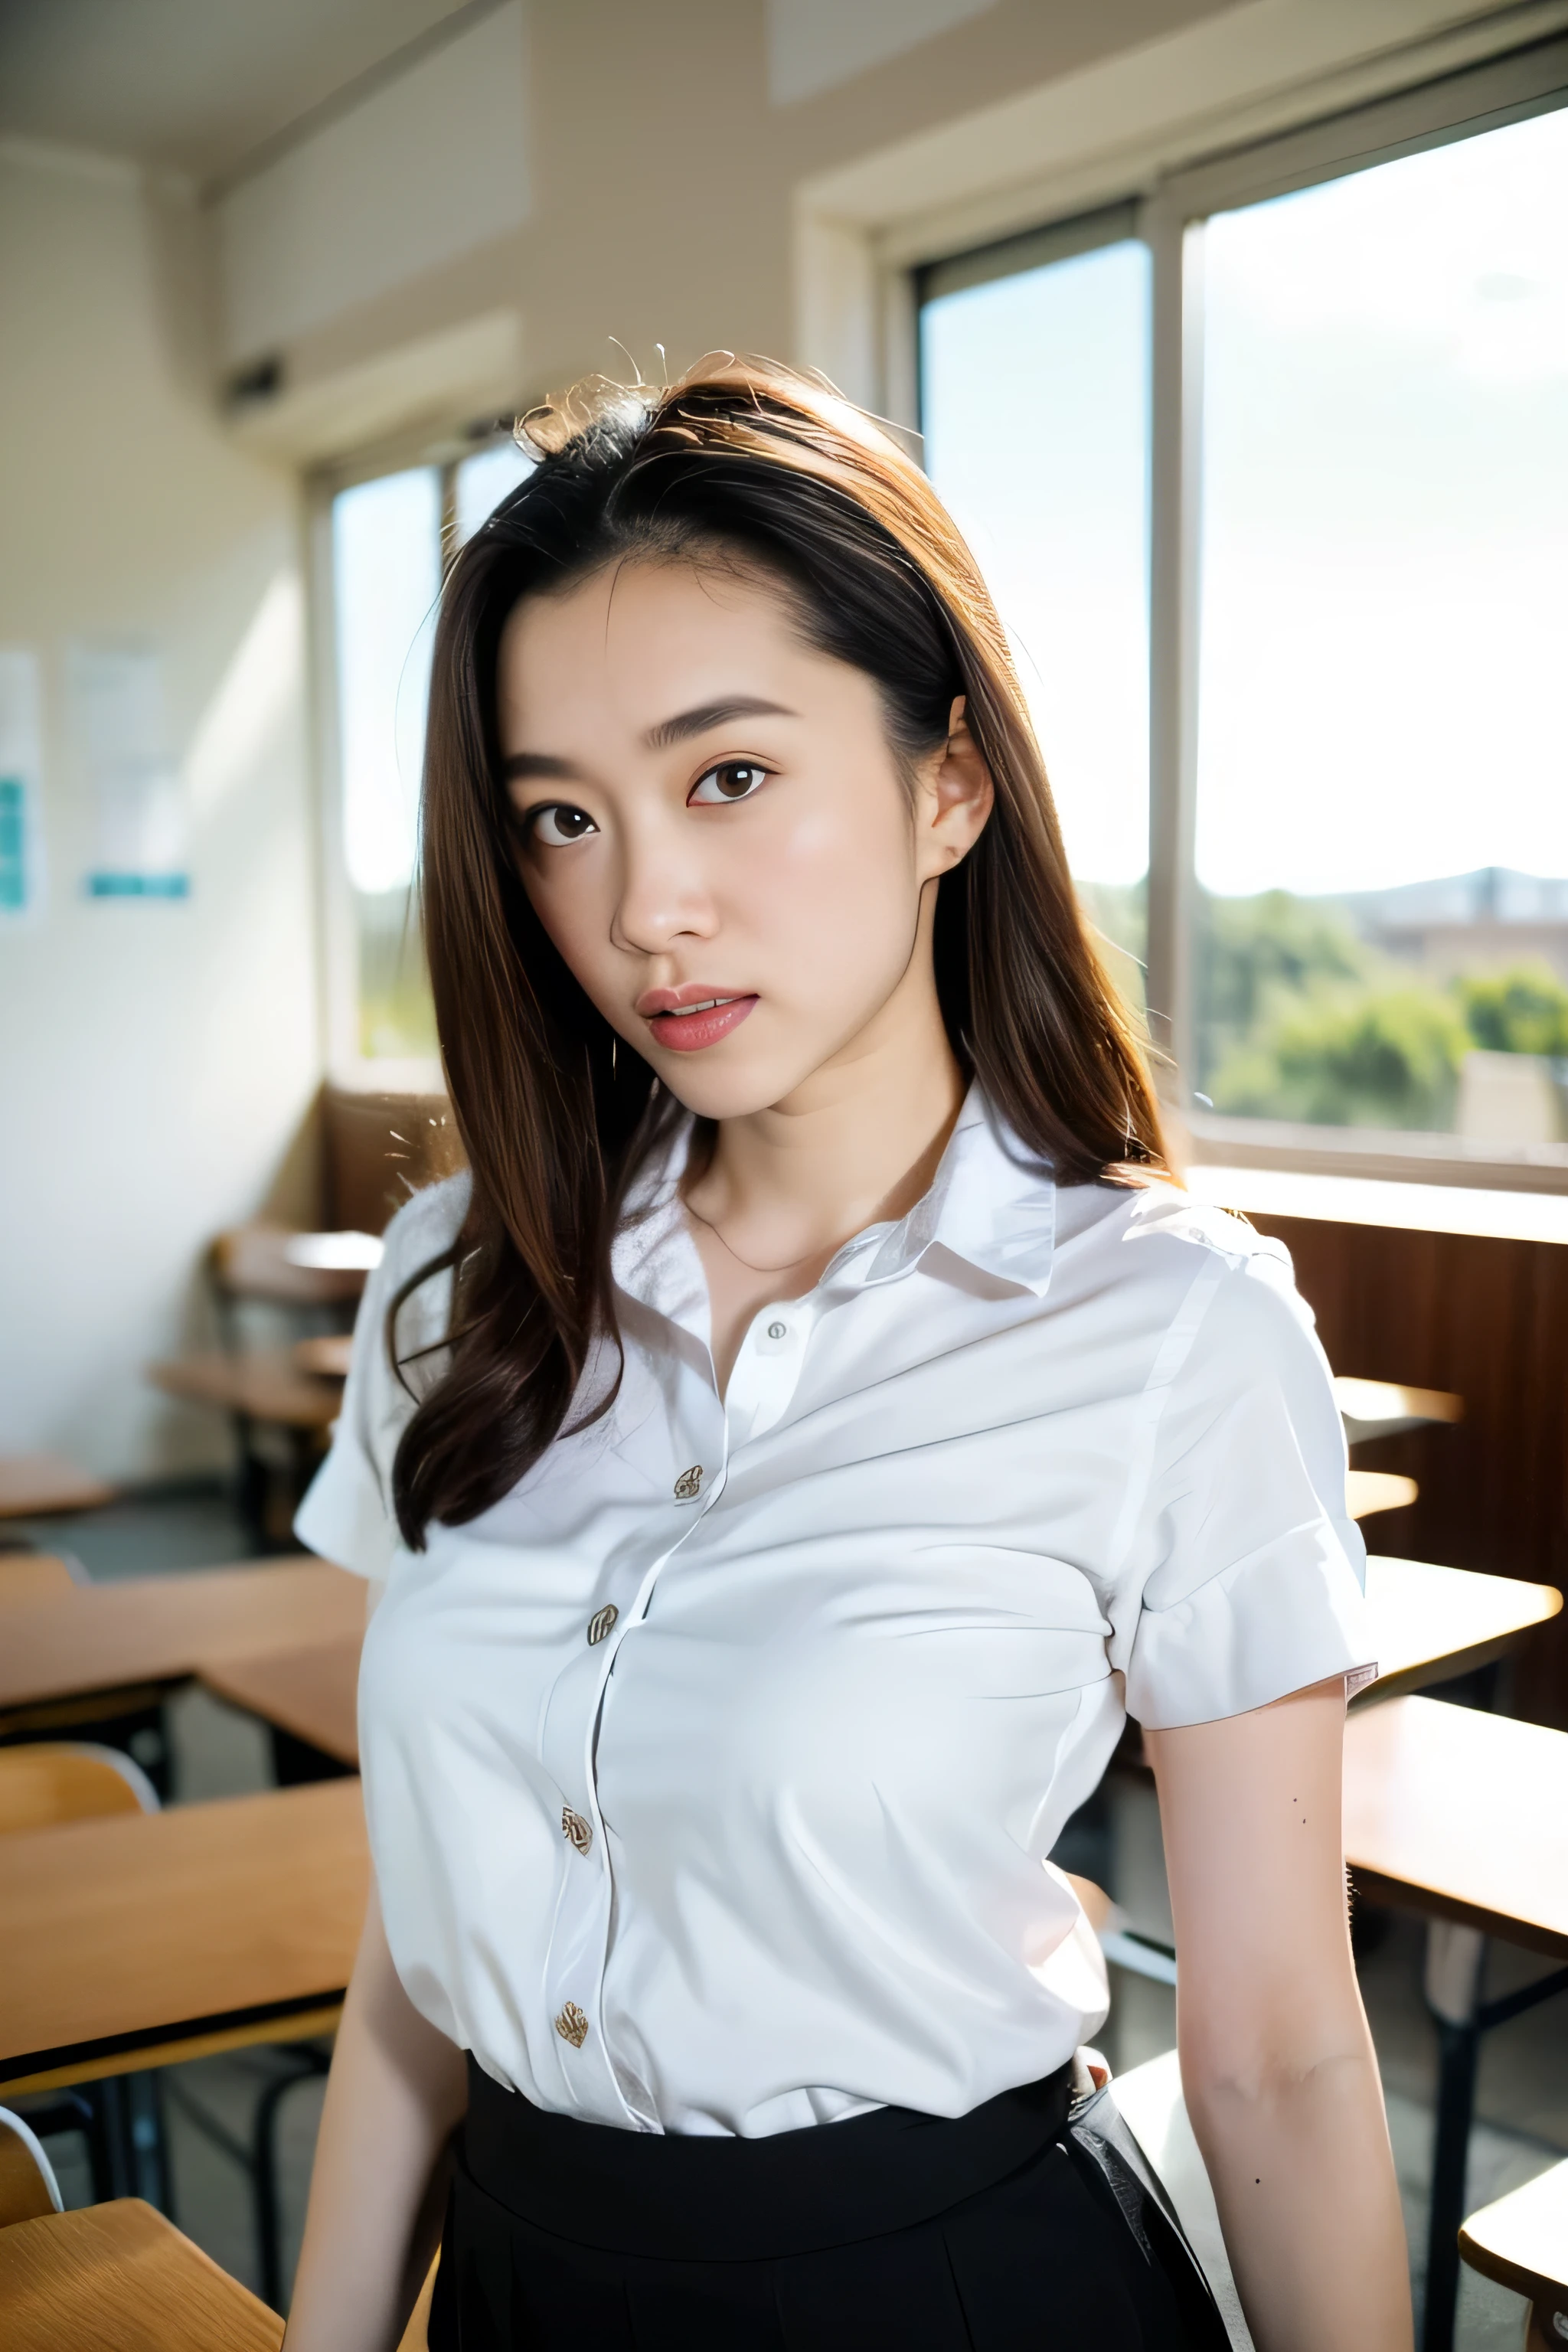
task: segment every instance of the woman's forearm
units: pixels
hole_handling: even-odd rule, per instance
[[[1356,2047],[1249,2082],[1184,2063],[1188,2112],[1213,2185],[1234,2275],[1258,2352],[1408,2352],[1412,2326],[1399,2200],[1375,2061],[1368,2037]]]
[[[374,1896],[337,2038],[316,2152],[305,2234],[285,2342],[287,2352],[393,2352],[439,2239],[446,2150],[467,2102],[463,2054],[415,2011],[396,1977]]]

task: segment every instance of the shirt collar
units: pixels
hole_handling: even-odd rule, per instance
[[[865,1276],[868,1283],[889,1280],[909,1272],[934,1244],[1002,1280],[1043,1297],[1048,1286],[1055,1244],[1056,1188],[1052,1169],[1020,1142],[975,1080],[970,1088],[930,1190],[902,1221],[887,1228]]]
[[[861,1254],[872,1251],[860,1279],[865,1286],[898,1279],[911,1271],[932,1247],[940,1247],[994,1277],[1041,1297],[1048,1287],[1056,1234],[1056,1186],[1050,1164],[1033,1154],[1009,1129],[977,1082],[972,1084],[931,1186],[903,1220],[869,1228],[847,1244],[825,1274],[825,1281]],[[707,1326],[707,1295],[700,1265],[678,1199],[696,1123],[689,1116],[676,1128],[664,1150],[645,1166],[633,1184],[612,1252],[613,1277],[622,1291],[677,1321]]]

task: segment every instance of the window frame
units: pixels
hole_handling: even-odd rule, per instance
[[[910,379],[920,400],[920,313],[929,299],[1131,237],[1150,250],[1152,292],[1149,595],[1150,773],[1147,995],[1161,1096],[1188,1160],[1568,1193],[1568,1146],[1503,1147],[1431,1131],[1349,1129],[1231,1117],[1204,1110],[1192,1096],[1203,400],[1203,226],[1209,215],[1315,185],[1568,106],[1568,34],[1558,32],[1507,53],[1177,166],[1124,195],[978,246],[932,254],[904,269]]]

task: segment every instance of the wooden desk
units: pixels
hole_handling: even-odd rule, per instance
[[[21,2222],[0,2231],[0,2300],[6,2352],[279,2352],[285,2324],[151,2207],[140,2200],[126,2200]]]
[[[1415,1561],[1373,1555],[1367,1561],[1367,1592],[1380,1670],[1376,1681],[1359,1696],[1358,1706],[1462,1675],[1496,1661],[1518,1645],[1533,1629],[1558,1615],[1563,1601],[1555,1588]]]
[[[62,1457],[47,1452],[0,1457],[0,1518],[33,1517],[96,1508],[114,1500],[114,1488]]]
[[[1403,1475],[1350,1468],[1345,1475],[1345,1505],[1347,1516],[1359,1520],[1383,1511],[1406,1507],[1416,1500],[1418,1490],[1415,1479]]]
[[[327,1641],[203,1663],[201,1679],[214,1693],[342,1763],[357,1769],[359,1759],[357,1730],[357,1690],[363,1633],[363,1625]]]
[[[209,1660],[335,1638],[363,1627],[364,1581],[315,1559],[293,1559],[75,1588],[68,1592],[8,1604],[0,1587],[0,1732],[47,1727],[83,1695],[158,1691],[190,1678]]]
[[[1507,2196],[1468,2216],[1459,2233],[1461,2258],[1476,2271],[1531,2300],[1532,2326],[1522,2352],[1547,2352],[1552,2344],[1568,2339],[1568,2162],[1562,2162]]]
[[[297,1340],[291,1352],[292,1361],[300,1371],[339,1382],[345,1381],[351,1367],[353,1342],[352,1334],[323,1334]]]
[[[0,2095],[168,2063],[259,2041],[304,2039],[334,2024],[360,1937],[368,1889],[368,1860],[358,1780],[339,1780],[145,1815],[124,1815],[15,1834],[0,1842]]]
[[[163,1391],[187,1402],[207,1404],[251,1420],[305,1430],[327,1429],[342,1411],[342,1387],[301,1368],[290,1353],[256,1351],[233,1355],[216,1352],[150,1364],[147,1377]]]
[[[1353,1712],[1346,1727],[1344,1823],[1346,1858],[1367,1897],[1463,1924],[1559,1959],[1568,1959],[1568,1734],[1471,1709],[1410,1696]]]
[[[1332,1385],[1349,1443],[1352,1445],[1434,1425],[1457,1423],[1464,1417],[1463,1399],[1450,1391],[1337,1375]]]
[[[1344,1826],[1346,1857],[1363,1896],[1419,1913],[1429,1921],[1426,1992],[1438,2042],[1438,2077],[1422,2352],[1451,2352],[1468,2150],[1481,2036],[1493,2026],[1568,1989],[1568,1968],[1559,1968],[1496,2001],[1484,1998],[1484,1937],[1494,1936],[1562,1963],[1568,1960],[1568,1734],[1436,1700],[1404,1696],[1352,1715],[1346,1726]]]

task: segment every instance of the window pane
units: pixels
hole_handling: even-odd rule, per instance
[[[1556,111],[1210,221],[1205,233],[1205,368],[1198,836],[1198,1084],[1218,1110],[1311,1122],[1433,1129],[1550,1153],[1568,1134],[1568,722],[1563,688],[1568,608],[1568,116]]]
[[[345,860],[358,935],[360,1050],[372,1057],[427,1055],[435,1052],[435,1032],[412,893],[417,846],[417,813],[435,610],[440,582],[441,483],[437,468],[421,467],[357,485],[334,499],[332,520],[337,676]]]
[[[456,537],[460,545],[485,521],[502,499],[531,472],[534,462],[510,439],[494,443],[460,462],[455,471]]]
[[[1116,977],[1140,1005],[1148,852],[1147,515],[1149,257],[1143,245],[1128,240],[933,299],[921,311],[922,405],[927,467],[986,575],[1011,637],[1059,809],[1070,864],[1093,917],[1123,950]]]

